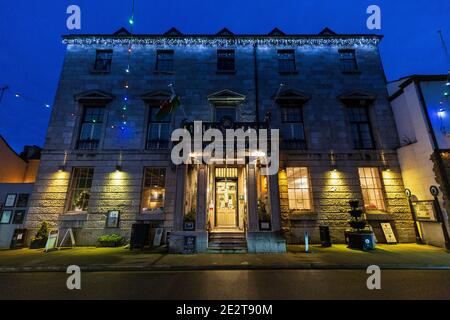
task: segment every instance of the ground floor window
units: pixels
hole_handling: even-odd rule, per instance
[[[68,211],[75,212],[86,212],[88,208],[88,204],[90,197],[92,182],[93,178],[94,170],[93,168],[83,167],[79,167],[73,169],[69,191],[69,200]]]
[[[304,167],[292,167],[286,168],[288,187],[288,193],[289,209],[296,211],[311,211],[311,191],[309,177],[308,168]]]
[[[365,167],[363,168],[358,168],[360,181],[365,209],[371,211],[376,210],[385,211],[385,205],[382,185],[378,168],[374,167]]]
[[[166,168],[145,168],[141,207],[143,213],[160,213],[164,211],[165,189]]]

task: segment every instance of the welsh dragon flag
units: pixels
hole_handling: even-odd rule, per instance
[[[172,93],[170,97],[162,102],[160,106],[160,108],[157,114],[156,113],[156,118],[157,120],[161,120],[175,111],[178,106],[180,106],[180,96],[176,95],[172,87],[171,85],[171,87]]]

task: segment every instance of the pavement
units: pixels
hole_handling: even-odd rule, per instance
[[[450,270],[450,252],[443,249],[425,245],[406,244],[396,245],[377,245],[377,250],[366,252],[348,249],[345,245],[334,245],[330,248],[323,248],[319,246],[310,246],[310,253],[305,253],[303,246],[288,246],[288,253],[284,254],[193,254],[189,255],[173,254],[167,254],[164,248],[160,248],[148,250],[130,250],[125,247],[111,248],[79,247],[63,249],[46,253],[41,249],[0,250],[0,273],[23,272],[65,272],[69,265],[78,265],[82,271],[178,271],[201,270],[292,270],[321,269],[358,270],[365,269],[370,265],[378,265],[381,269],[408,270]]]

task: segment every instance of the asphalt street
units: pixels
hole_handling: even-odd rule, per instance
[[[147,272],[85,272],[81,274],[81,290],[68,290],[66,284],[68,273],[0,273],[0,299],[170,299],[223,299],[227,300],[242,299],[262,300],[291,299],[450,299],[450,271],[406,270],[386,270],[381,272],[381,290],[369,290],[366,285],[367,275],[365,270],[236,270],[232,271]]]

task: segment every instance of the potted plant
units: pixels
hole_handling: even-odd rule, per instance
[[[373,232],[367,228],[367,221],[363,217],[363,210],[360,208],[358,200],[353,200],[349,202],[351,208],[349,211],[351,218],[348,222],[351,227],[351,230],[346,232],[346,237],[348,241],[348,247],[353,249],[364,250],[371,250],[375,248],[373,238]]]
[[[191,211],[184,215],[183,226],[183,230],[186,231],[195,231],[196,211],[194,207]]]
[[[123,245],[125,241],[124,237],[120,236],[122,235],[114,234],[110,234],[108,235],[103,235],[98,238],[98,240],[100,243],[101,247],[117,247]]]
[[[261,202],[263,201],[258,201],[258,211],[259,223],[259,227],[261,231],[271,231],[271,218],[269,213],[267,212],[265,203]]]
[[[41,224],[39,229],[35,235],[32,239],[30,245],[30,249],[33,249],[44,248],[46,244],[48,237],[49,233],[48,226],[48,222],[44,221]]]

